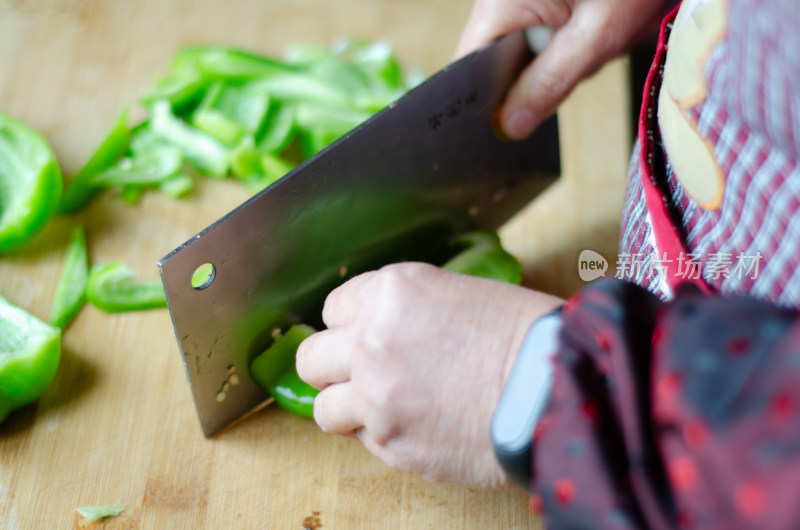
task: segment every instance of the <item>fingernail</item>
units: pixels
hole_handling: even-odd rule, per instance
[[[513,112],[506,122],[505,130],[511,139],[521,140],[531,134],[538,124],[539,120],[533,112],[527,109],[520,109]]]

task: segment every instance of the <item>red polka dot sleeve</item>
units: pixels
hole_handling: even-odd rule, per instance
[[[796,501],[800,485],[800,320],[796,311],[783,309],[749,297],[720,297],[703,294],[690,285],[679,288],[674,302],[664,303],[641,287],[615,279],[591,283],[565,306],[560,350],[554,358],[554,380],[550,399],[534,433],[532,508],[543,511],[548,528],[747,528],[800,529],[800,506]]]

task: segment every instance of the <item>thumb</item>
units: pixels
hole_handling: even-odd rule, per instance
[[[545,119],[550,116],[578,83],[598,69],[612,54],[608,47],[609,39],[604,39],[598,28],[597,21],[588,20],[584,23],[576,12],[568,23],[556,30],[550,43],[522,73],[508,94],[500,115],[500,123],[504,133],[511,139],[516,140],[525,138]]]

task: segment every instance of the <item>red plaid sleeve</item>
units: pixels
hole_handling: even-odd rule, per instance
[[[543,511],[548,528],[749,528],[800,529],[800,507],[795,500],[800,487],[800,326],[797,312],[743,295],[709,296],[688,285],[677,290],[675,299],[667,304],[636,284],[618,280],[605,280],[588,285],[565,306],[560,352],[554,357],[554,382],[549,402],[534,434],[533,489],[532,506]]]

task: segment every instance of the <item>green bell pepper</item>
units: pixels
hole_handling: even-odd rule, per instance
[[[188,194],[194,188],[194,181],[191,176],[185,173],[179,172],[168,177],[160,181],[157,186],[158,191],[171,198],[179,198]]]
[[[270,394],[275,398],[276,403],[288,411],[300,416],[308,418],[313,418],[313,409],[315,397],[320,392],[300,379],[294,364],[285,372],[281,376],[269,390]]]
[[[288,147],[294,137],[296,124],[295,119],[295,115],[296,111],[295,106],[289,103],[280,103],[276,101],[270,101],[268,112],[261,129],[255,137],[256,145],[255,149],[260,153],[281,153]]]
[[[264,90],[255,90],[250,85],[234,86],[227,86],[220,82],[215,82],[208,89],[203,100],[192,116],[192,124],[200,130],[211,136],[226,145],[235,146],[250,134],[251,138],[262,126],[267,115],[270,102],[270,98]]]
[[[36,235],[45,225],[54,212],[61,196],[62,186],[62,176],[53,151],[41,135],[23,123],[5,114],[0,111],[0,254],[18,250]]]
[[[34,401],[46,390],[53,378],[59,363],[61,348],[61,329],[49,325],[0,297],[0,423],[4,420],[9,413]]]
[[[127,124],[128,118],[128,112],[126,108],[121,112],[108,135],[84,166],[67,185],[58,207],[59,213],[66,214],[74,213],[87,205],[101,188],[94,180],[96,175],[113,166],[123,157],[128,149],[130,138],[130,131]]]
[[[313,418],[313,402],[319,391],[302,381],[297,374],[295,360],[296,352],[301,342],[316,332],[312,327],[300,324],[292,326],[265,351],[254,359],[251,364],[251,375],[256,382],[271,394],[279,405],[289,411],[301,416],[309,418]]]
[[[244,141],[231,155],[231,171],[234,177],[241,181],[255,194],[279,179],[294,168],[295,164],[288,160],[277,155],[269,153],[259,153],[250,141]]]
[[[74,232],[66,257],[61,276],[57,287],[49,323],[64,330],[77,314],[85,301],[88,275],[88,255],[85,235],[82,227],[78,227]]]
[[[409,87],[389,44],[340,40],[330,50],[309,46],[295,47],[292,57],[282,61],[227,47],[202,46],[185,49],[175,56],[170,73],[142,98],[150,113],[149,119],[138,127],[144,132],[178,149],[187,164],[207,176],[222,178],[231,173],[256,193],[272,183],[289,169],[321,150],[403,94]],[[125,184],[122,197],[135,203],[141,194],[137,184]],[[132,161],[123,161],[123,170],[136,162],[135,155]]]
[[[207,81],[220,80],[231,82],[240,82],[294,72],[295,66],[241,50],[223,47],[209,46],[198,46],[185,49],[177,54],[172,65],[172,77],[179,79],[192,79],[200,77]]]
[[[76,511],[84,518],[91,521],[96,521],[110,517],[114,517],[119,515],[127,508],[127,504],[111,504],[113,505],[97,506],[88,506],[76,508]]]
[[[498,280],[519,285],[521,281],[522,264],[503,248],[499,237],[496,233],[485,230],[477,230],[457,235],[450,243],[464,249],[441,267],[449,271],[474,276]]]
[[[193,188],[193,179],[183,171],[183,154],[181,150],[156,136],[149,128],[149,122],[144,122],[132,130],[129,153],[114,166],[96,175],[93,180],[95,184],[103,186],[122,186],[121,197],[129,203],[136,204],[147,189],[154,188],[168,196],[175,198],[183,196]]]
[[[186,111],[194,106],[201,99],[209,83],[210,82],[198,73],[182,77],[170,76],[157,81],[154,87],[143,95],[140,99],[141,103],[148,107],[152,106],[155,102],[164,100],[169,102],[172,110],[176,113],[181,115]]]
[[[137,281],[133,272],[121,260],[107,264],[94,267],[89,274],[86,292],[87,298],[92,305],[108,313],[132,311],[167,307],[166,297],[161,280]]]
[[[149,127],[153,134],[169,144],[181,149],[184,158],[204,174],[213,177],[222,178],[227,175],[229,167],[229,150],[217,140],[185,122],[173,114],[170,105],[167,101],[156,101],[152,107],[152,115]]]

